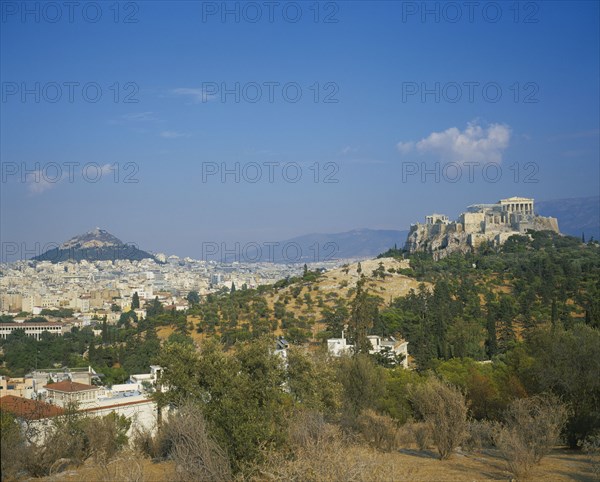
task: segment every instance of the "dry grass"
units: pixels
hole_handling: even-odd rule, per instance
[[[310,481],[343,481],[347,480],[382,481],[401,480],[407,482],[458,482],[475,480],[480,481],[506,481],[511,479],[511,475],[506,471],[504,461],[498,451],[493,450],[475,455],[459,453],[451,459],[440,461],[433,452],[418,452],[415,447],[402,449],[398,452],[383,453],[369,447],[336,442],[328,447],[325,453],[320,453],[317,449],[307,450],[301,455],[302,460],[290,461],[283,457],[278,459],[270,458],[272,464],[278,460],[284,464],[291,464],[295,467],[284,466],[280,471],[271,468],[271,473],[266,467],[251,480],[284,480],[281,472],[288,474],[296,473],[296,478],[285,480]],[[534,467],[530,474],[530,481],[550,481],[554,482],[593,481],[594,475],[588,454],[580,452],[556,447],[540,464]],[[171,482],[177,479],[176,467],[172,461],[154,463],[148,458],[135,454],[141,468],[144,482]],[[95,482],[102,480],[98,476],[98,468],[91,460],[75,470],[69,470],[55,476],[38,479],[48,482],[66,481],[70,482],[83,481]],[[118,457],[112,469],[117,473],[126,471],[127,460]],[[308,464],[310,456],[314,457],[307,476],[299,472],[303,463]],[[335,472],[339,468],[339,476]],[[364,478],[359,477],[366,474]]]

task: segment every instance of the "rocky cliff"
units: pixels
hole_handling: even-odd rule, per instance
[[[526,234],[528,230],[541,231],[552,231],[560,234],[557,218],[534,215],[532,211],[524,212],[510,212],[503,210],[500,204],[494,205],[477,205],[471,206],[469,211],[461,214],[458,221],[447,222],[447,217],[438,215],[429,216],[428,222],[411,225],[404,248],[410,253],[419,252],[432,252],[436,260],[456,252],[467,253],[484,243],[491,243],[496,246],[502,245],[510,236],[517,234]]]

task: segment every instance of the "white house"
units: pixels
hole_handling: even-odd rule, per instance
[[[162,367],[158,365],[150,365],[150,373],[142,374],[134,374],[130,375],[129,382],[131,384],[137,384],[140,389],[146,389],[145,385],[146,386],[153,388],[155,387],[158,379],[162,370]]]
[[[396,340],[393,336],[385,339],[377,335],[369,335],[368,338],[372,348],[369,352],[371,354],[380,353],[388,351],[398,356],[403,356],[403,359],[401,363],[404,368],[408,368],[408,342],[403,340]]]
[[[398,356],[404,356],[401,363],[404,368],[408,368],[408,342],[403,340],[397,340],[392,337],[385,339],[377,335],[371,335],[367,337],[372,347],[369,351],[370,354],[390,352]],[[331,356],[338,357],[348,354],[352,354],[354,350],[354,345],[348,344],[343,332],[341,338],[332,338],[327,340],[328,351]]]
[[[331,356],[338,357],[348,354],[348,355],[352,354],[354,349],[354,345],[347,344],[347,340],[343,337],[343,332],[342,334],[342,338],[332,338],[327,340],[328,351]]]

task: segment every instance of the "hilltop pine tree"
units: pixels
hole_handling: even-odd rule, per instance
[[[349,326],[348,325],[350,343],[354,344],[354,354],[364,353],[368,353],[371,346],[367,336],[375,321],[378,316],[378,310],[377,305],[364,288],[366,278],[362,275],[356,285],[356,294],[351,306],[351,312]]]

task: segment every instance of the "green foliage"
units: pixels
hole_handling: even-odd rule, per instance
[[[26,454],[26,439],[17,420],[10,414],[4,411],[0,407],[0,472],[2,480],[16,480],[18,476],[24,461],[23,458]]]
[[[342,359],[339,365],[338,378],[342,384],[343,390],[342,398],[345,417],[351,421],[355,421],[359,415],[363,410],[375,408],[377,401],[385,394],[385,384],[384,369],[377,366],[369,356],[364,354],[357,354],[356,356]]]
[[[272,341],[266,337],[249,343],[237,344],[231,356],[225,354],[221,345],[213,339],[204,344],[200,353],[196,353],[192,347],[186,345],[170,343],[166,345],[159,362],[164,368],[162,382],[169,386],[169,391],[155,394],[160,404],[180,404],[188,397],[198,400],[204,415],[210,425],[218,443],[228,451],[234,471],[241,471],[262,457],[261,447],[280,446],[285,440],[285,404],[288,397],[282,389],[285,377],[281,358],[271,352]]]
[[[434,369],[435,373],[448,382],[461,388],[464,392],[469,403],[470,416],[478,420],[486,419],[495,420],[500,419],[503,412],[511,401],[527,395],[525,388],[517,376],[506,364],[501,362],[493,363],[480,363],[468,358],[461,359],[455,358],[450,360],[436,362]]]
[[[362,275],[358,282],[355,295],[351,305],[350,319],[348,325],[348,338],[350,343],[354,345],[354,354],[364,353],[368,353],[371,348],[371,345],[367,337],[371,330],[379,315],[378,304],[378,298],[370,295],[364,288],[366,278]]]
[[[188,302],[191,307],[200,303],[200,297],[198,292],[196,291],[190,291],[187,296],[186,299]]]
[[[336,303],[333,309],[325,308],[322,311],[323,318],[322,322],[326,324],[328,337],[337,338],[341,337],[344,326],[348,322],[349,316],[349,312],[343,300],[339,299]]]
[[[69,318],[73,317],[74,310],[69,308],[62,308],[54,310],[48,309],[42,309],[40,313],[41,316],[50,316],[62,318]]]
[[[148,305],[147,304],[146,309],[147,317],[156,317],[164,313],[164,309],[163,305],[162,305],[159,300],[157,295],[152,302]]]
[[[37,368],[50,368],[56,365],[62,366],[77,365],[77,360],[82,360],[82,355],[94,337],[91,328],[87,327],[82,329],[74,328],[70,333],[66,333],[62,336],[51,335],[47,332],[42,333],[39,340],[25,334],[24,330],[15,330],[6,339],[1,341],[4,353],[4,360],[12,376],[21,376],[28,372]]]
[[[137,291],[132,295],[132,299],[131,308],[132,310],[139,309],[140,307],[140,300]]]
[[[340,407],[341,386],[336,377],[335,367],[328,359],[319,354],[310,354],[299,348],[291,347],[288,351],[287,384],[290,393],[296,403],[305,408],[329,414],[335,414]]]
[[[557,329],[538,329],[529,335],[522,350],[514,350],[506,360],[514,369],[533,393],[551,392],[561,396],[563,400],[571,406],[572,412],[567,424],[566,433],[569,445],[574,447],[587,436],[600,428],[600,364],[600,331],[578,322],[571,330]]]
[[[402,423],[404,423],[413,418],[414,414],[410,401],[408,387],[425,382],[425,377],[416,372],[397,367],[383,371],[384,377],[384,385],[385,389],[376,402],[376,408]]]

